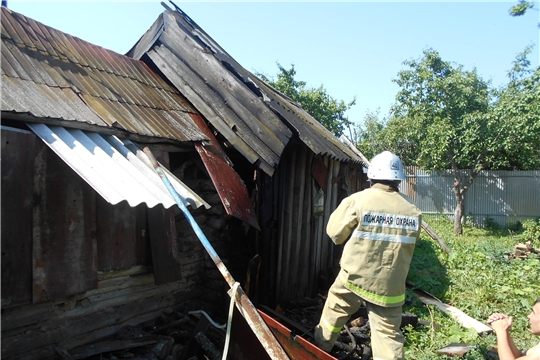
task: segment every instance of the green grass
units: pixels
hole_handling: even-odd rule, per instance
[[[445,303],[454,306],[470,316],[484,323],[488,316],[494,312],[504,312],[514,317],[512,334],[518,348],[526,349],[538,343],[539,339],[529,332],[529,322],[527,316],[530,312],[535,299],[540,297],[540,259],[538,255],[532,255],[525,259],[511,259],[507,256],[517,244],[532,239],[534,248],[540,248],[540,240],[536,231],[531,237],[531,228],[519,231],[514,231],[492,227],[488,229],[475,228],[465,225],[463,236],[454,236],[452,222],[426,216],[425,221],[431,226],[452,250],[449,255],[423,231],[417,246],[408,277],[408,283],[414,287],[427,291]],[[419,326],[415,329],[409,328],[406,332],[405,352],[408,359],[445,359],[450,357],[437,354],[438,350],[454,342],[465,343],[475,347],[462,359],[498,359],[488,353],[488,349],[496,344],[495,334],[490,334],[479,336],[476,331],[467,329],[449,315],[433,306],[424,306],[412,291],[408,289],[406,305],[403,310],[416,314],[422,319],[441,325],[441,327]]]

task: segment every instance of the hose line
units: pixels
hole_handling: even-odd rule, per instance
[[[235,301],[237,290],[239,286],[239,282],[235,282],[232,288],[230,306],[229,305],[229,310],[227,326],[226,340],[225,342],[222,360],[226,360],[229,346],[230,336],[232,318]]]
[[[226,360],[228,352],[230,337],[232,318],[235,301],[237,290],[239,286],[239,282],[235,282],[232,288],[230,305],[229,306],[228,319],[227,323],[222,325],[218,324],[203,310],[197,310],[191,311],[187,314],[193,315],[191,314],[201,314],[205,316],[215,328],[223,329],[227,328],[226,333],[226,338],[223,353],[222,360]]]

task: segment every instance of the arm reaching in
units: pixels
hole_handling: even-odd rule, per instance
[[[498,353],[500,360],[538,360],[540,354],[534,348],[528,351],[526,355],[521,352],[516,346],[510,334],[510,330],[513,322],[513,317],[500,313],[494,313],[489,317],[487,321],[492,327],[496,334],[497,338]]]

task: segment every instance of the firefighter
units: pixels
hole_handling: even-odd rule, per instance
[[[416,243],[421,229],[421,212],[415,204],[399,192],[398,188],[400,181],[405,179],[402,163],[399,157],[385,150],[373,158],[368,169],[368,177],[371,183],[370,188],[345,198],[331,215],[326,229],[329,236],[336,245],[345,244],[340,262],[340,272],[329,290],[320,321],[315,330],[315,342],[322,349],[328,352],[332,349],[341,329],[346,323],[351,315],[358,311],[364,300],[366,304],[371,330],[371,343],[374,360],[391,360],[404,359],[404,337],[400,330],[402,314],[402,306],[405,300],[406,279]]]

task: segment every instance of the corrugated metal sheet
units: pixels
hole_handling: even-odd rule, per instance
[[[138,145],[128,140],[121,140],[115,136],[42,124],[27,124],[48,146],[108,202],[114,205],[126,200],[131,207],[144,203],[151,208],[161,203],[166,209],[177,204],[174,200],[151,165],[150,161]],[[210,206],[168,171],[167,175],[176,190],[194,209],[203,205],[208,209]]]
[[[92,44],[44,25],[2,6],[1,35],[2,39],[1,54],[2,90],[1,109],[4,117],[9,113],[29,115],[28,122],[32,118],[58,125],[54,120],[63,120],[63,126],[91,129],[103,132],[105,128],[110,133],[141,136],[147,141],[158,141],[179,142],[207,140],[190,118],[189,113],[198,113],[177,91],[151,70],[144,63]]]
[[[502,226],[529,218],[535,218],[540,216],[540,171],[483,171],[475,179],[472,186],[465,196],[465,212],[472,217],[474,222],[480,225],[484,224],[486,218],[491,218]],[[453,216],[457,202],[452,191],[454,180],[454,174],[449,170],[430,174],[424,170],[413,167],[407,167],[407,180],[401,183],[401,190],[415,201],[423,212],[429,214],[437,214]],[[463,169],[461,176],[466,179],[471,172]]]
[[[359,158],[314,118],[285,96],[269,86],[239,64],[194,22],[184,12],[167,9],[127,55],[139,58],[146,53],[156,65],[168,78],[233,146],[252,163],[256,163],[269,175],[273,174],[285,147],[292,135],[291,127],[297,132],[299,137],[315,154],[326,155],[333,159],[348,162],[360,162]]]

